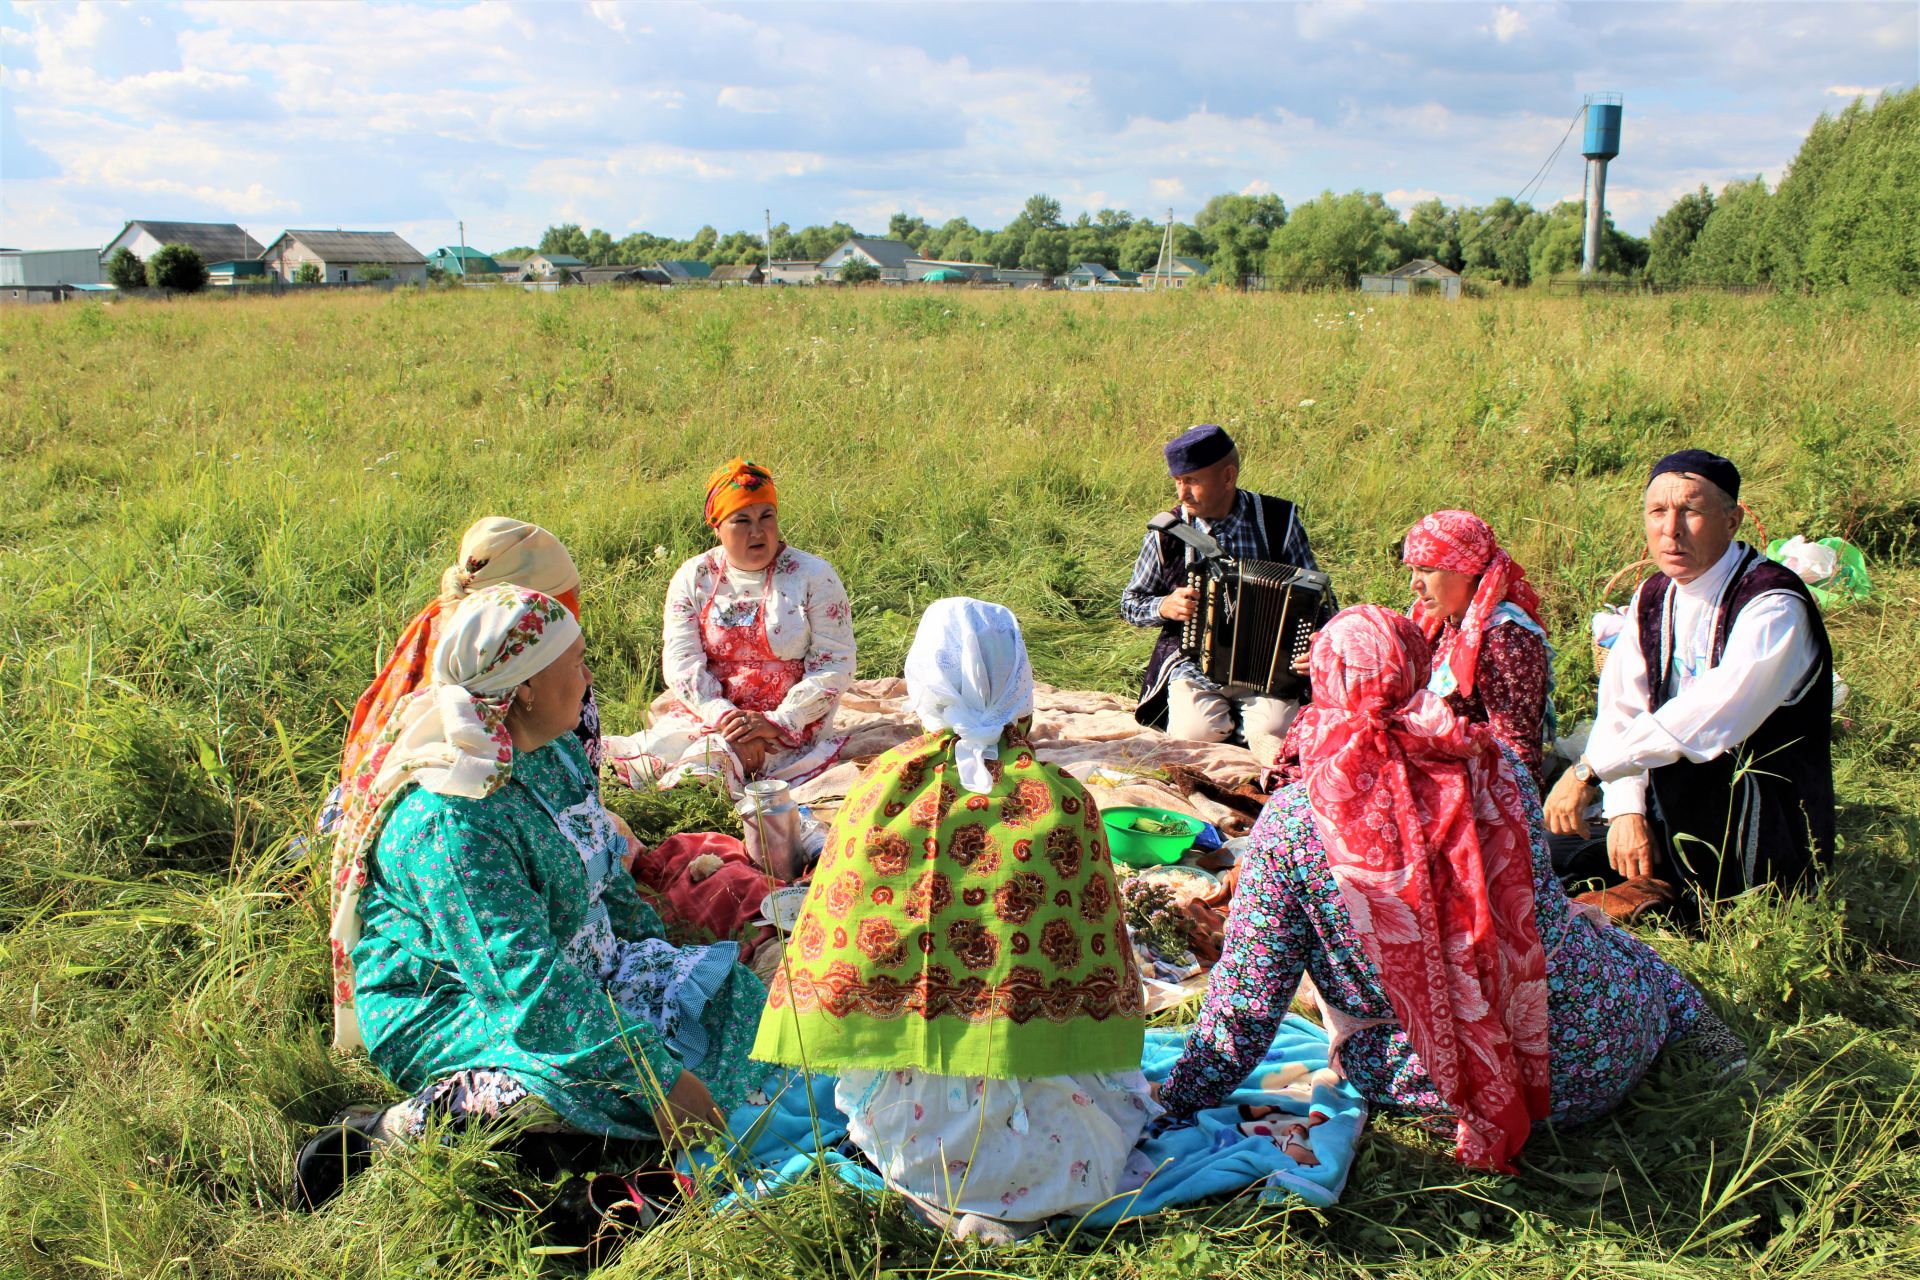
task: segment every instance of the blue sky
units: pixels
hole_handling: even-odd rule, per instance
[[[463,217],[469,242],[489,249],[533,241],[550,222],[675,234],[760,226],[762,208],[795,225],[839,219],[880,231],[893,210],[998,227],[1036,190],[1056,196],[1070,213],[1107,207],[1189,218],[1211,193],[1276,191],[1292,205],[1326,188],[1379,190],[1401,208],[1431,196],[1476,203],[1517,192],[1546,157],[1589,91],[1625,95],[1624,146],[1610,174],[1609,205],[1622,228],[1639,233],[1682,191],[1759,173],[1775,181],[1817,114],[1920,77],[1920,4],[1395,3],[1229,4],[902,4],[388,3],[10,3],[0,8],[0,243],[21,248],[101,245],[129,218],[237,221],[266,243],[286,227],[394,228],[424,250],[454,241]],[[1580,194],[1577,134],[1546,179],[1540,201]]]

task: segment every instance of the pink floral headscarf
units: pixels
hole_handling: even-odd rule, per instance
[[[504,584],[486,588],[460,602],[434,648],[430,685],[403,697],[344,785],[342,818],[332,856],[330,946],[334,975],[335,1047],[346,1052],[365,1048],[354,1004],[351,952],[361,935],[359,897],[368,880],[367,859],[395,802],[413,783],[437,794],[481,799],[498,791],[512,776],[513,744],[505,723],[508,706],[517,688],[561,657],[582,633],[571,612],[554,598],[523,587]]]
[[[1446,509],[1427,515],[1411,527],[1404,538],[1403,559],[1404,563],[1480,576],[1475,594],[1461,622],[1459,639],[1453,644],[1447,658],[1459,691],[1464,695],[1472,695],[1482,638],[1502,602],[1513,602],[1537,624],[1541,623],[1539,598],[1521,566],[1498,544],[1490,527],[1472,512]],[[1415,602],[1412,617],[1430,643],[1441,634],[1447,619],[1431,614],[1423,603]]]
[[[1456,1114],[1456,1154],[1463,1164],[1506,1171],[1550,1105],[1546,960],[1534,918],[1531,837],[1518,779],[1483,728],[1471,725],[1427,689],[1431,660],[1427,643],[1412,620],[1375,605],[1344,609],[1321,633],[1312,647],[1313,705],[1301,712],[1300,748],[1307,795],[1344,902],[1399,1021],[1437,1089]]]

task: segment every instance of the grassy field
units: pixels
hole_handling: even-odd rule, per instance
[[[1733,455],[1769,532],[1846,533],[1868,552],[1877,595],[1831,618],[1840,673],[1854,690],[1836,747],[1842,841],[1837,876],[1817,901],[1743,900],[1698,937],[1650,934],[1758,1047],[1756,1077],[1728,1091],[1663,1067],[1615,1117],[1534,1146],[1519,1177],[1466,1176],[1409,1124],[1376,1122],[1340,1207],[1324,1212],[1238,1202],[1071,1244],[1042,1241],[992,1255],[938,1248],[892,1204],[875,1209],[822,1188],[726,1221],[689,1217],[633,1243],[607,1274],[703,1277],[929,1274],[1200,1276],[1896,1276],[1920,1273],[1920,611],[1920,312],[1910,302],[1682,297],[1577,302],[1529,297],[1367,308],[1350,297],[571,291],[554,295],[431,292],[0,311],[0,1276],[481,1276],[552,1273],[523,1209],[540,1188],[483,1146],[431,1147],[388,1159],[317,1216],[286,1210],[296,1141],[346,1102],[388,1094],[369,1068],[330,1059],[324,1039],[324,893],[300,834],[331,782],[344,713],[475,517],[510,513],[558,531],[582,566],[588,639],[609,728],[624,728],[658,688],[657,624],[670,570],[704,542],[697,487],[714,462],[742,450],[775,470],[788,537],[838,565],[854,598],[862,675],[896,674],[920,607],[954,592],[1005,602],[1022,616],[1042,680],[1128,692],[1149,644],[1114,616],[1145,518],[1169,497],[1157,445],[1191,422],[1223,422],[1241,442],[1250,486],[1296,498],[1344,599],[1404,603],[1398,536],[1424,510],[1467,505],[1489,518],[1541,588],[1558,641],[1562,711],[1591,708],[1585,621],[1606,576],[1636,556],[1638,492],[1650,458],[1686,442]]]

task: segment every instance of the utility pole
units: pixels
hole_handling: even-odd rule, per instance
[[[464,278],[467,273],[467,248],[464,230],[464,221],[460,220],[458,224],[459,229],[460,253],[460,273]]]
[[[1156,287],[1160,287],[1162,279],[1170,286],[1173,276],[1171,265],[1172,261],[1173,235],[1173,211],[1170,206],[1167,215],[1159,262],[1156,267],[1155,274]]]
[[[766,270],[767,278],[766,283],[771,283],[772,271],[772,241],[770,215],[770,209],[764,210],[766,222]]]

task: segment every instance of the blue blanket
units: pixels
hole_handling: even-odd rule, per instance
[[[1262,1200],[1282,1200],[1291,1194],[1319,1207],[1333,1204],[1342,1191],[1366,1116],[1366,1104],[1352,1086],[1329,1071],[1327,1034],[1310,1022],[1291,1014],[1285,1019],[1265,1058],[1225,1105],[1199,1113],[1191,1123],[1173,1126],[1158,1122],[1136,1148],[1135,1165],[1152,1168],[1145,1182],[1086,1216],[1082,1226],[1101,1228],[1260,1185]],[[762,1198],[792,1185],[816,1167],[828,1168],[850,1185],[877,1194],[885,1185],[872,1169],[838,1151],[847,1138],[847,1119],[834,1107],[834,1078],[814,1075],[810,1083],[797,1072],[782,1072],[769,1083],[770,1103],[739,1108],[729,1119],[735,1144],[723,1159],[704,1153],[682,1163],[682,1171],[713,1170],[732,1188],[719,1207],[730,1208],[743,1196]],[[1186,1030],[1149,1030],[1141,1067],[1150,1080],[1163,1080],[1185,1047]],[[1294,1125],[1305,1125],[1304,1145],[1283,1145]]]

